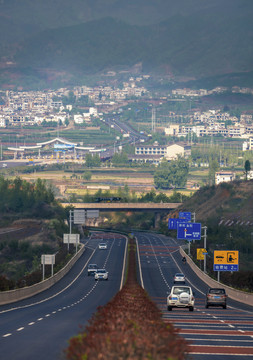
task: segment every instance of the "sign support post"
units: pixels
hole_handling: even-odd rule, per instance
[[[72,212],[70,209],[69,214],[69,222],[70,232],[69,232],[71,235],[72,227]],[[69,253],[69,241],[70,235],[68,238],[68,246],[67,244],[68,251]]]
[[[217,281],[220,282],[220,271],[218,271],[217,274]]]
[[[203,227],[204,231],[204,236],[203,234],[204,240],[204,247],[206,250],[207,242],[207,226],[205,226]],[[206,273],[206,256],[204,256],[204,273]]]
[[[43,275],[42,279],[44,282],[45,276],[45,257],[43,254],[42,257],[43,255],[42,259],[43,263],[42,261],[43,271]]]

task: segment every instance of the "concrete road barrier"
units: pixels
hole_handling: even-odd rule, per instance
[[[198,276],[201,280],[205,282],[209,287],[221,287],[225,288],[227,295],[232,299],[243,303],[249,305],[253,306],[253,293],[247,293],[243,291],[237,290],[221,283],[213,279],[201,270],[199,268],[193,261],[185,252],[182,248],[181,246],[180,248],[180,253],[181,255],[186,257],[187,258],[187,262],[192,269]]]
[[[77,260],[78,260],[85,250],[85,245],[81,243],[81,248],[71,259],[64,267],[51,277],[45,280],[31,286],[26,287],[13,290],[0,292],[0,305],[11,303],[33,296],[49,288],[65,276],[73,266]]]

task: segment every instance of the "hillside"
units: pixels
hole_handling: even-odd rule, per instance
[[[92,0],[72,0],[71,2],[67,0],[33,0],[1,0],[0,5],[0,17],[10,19],[16,23],[24,23],[44,29],[54,28],[74,25],[108,16],[123,20],[131,24],[140,24],[138,25],[150,24],[159,22],[177,14],[186,15],[195,13],[201,11],[216,11],[221,8],[228,10],[235,8],[239,9],[243,6],[247,6],[248,0],[211,0],[176,0],[130,0],[126,1],[122,0]]]
[[[183,207],[184,211],[196,212],[196,222],[206,223],[208,219],[212,219],[213,223],[227,225],[231,226],[233,220],[233,225],[244,225],[252,226],[253,222],[253,180],[248,181],[236,181],[229,183],[222,183],[217,186],[205,187],[196,192],[190,199],[185,201]]]
[[[4,74],[8,82],[8,75],[14,74],[46,78],[49,71],[51,76],[63,76],[65,81],[73,76],[77,78],[89,74],[99,73],[118,68],[128,69],[141,62],[143,72],[153,72],[194,78],[198,79],[210,76],[235,73],[245,73],[253,71],[253,51],[252,40],[253,30],[251,18],[253,3],[248,0],[222,0],[209,2],[205,0],[158,1],[150,0],[129,1],[111,0],[105,6],[102,0],[92,1],[94,2],[77,0],[70,3],[65,1],[32,1],[2,0],[0,7],[1,30],[0,49],[0,61],[2,58],[2,69],[7,60],[12,61],[15,65],[12,69],[8,68]]]

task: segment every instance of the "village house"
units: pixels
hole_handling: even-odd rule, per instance
[[[215,173],[215,184],[217,185],[223,182],[229,182],[235,180],[235,173],[230,171],[220,171]]]

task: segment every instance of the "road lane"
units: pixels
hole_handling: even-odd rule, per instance
[[[27,360],[54,360],[63,358],[63,351],[67,347],[69,338],[78,333],[96,311],[97,307],[106,304],[118,291],[121,283],[122,267],[125,250],[126,240],[122,235],[116,235],[100,234],[99,239],[95,234],[88,242],[86,246],[87,249],[67,276],[54,286],[46,291],[31,298],[13,304],[5,305],[0,307],[0,349],[1,347],[0,359]],[[109,280],[96,282],[93,276],[88,276],[87,271],[87,267],[88,263],[96,263],[101,267],[105,267],[109,272]],[[105,239],[108,244],[108,250],[98,250],[98,242]]]
[[[226,310],[216,307],[205,308],[205,294],[208,287],[195,274],[188,265],[182,264],[181,257],[178,250],[180,242],[176,240],[162,235],[155,234],[135,233],[138,243],[143,281],[146,290],[161,310],[164,321],[169,323],[172,322],[179,332],[189,343],[189,354],[191,359],[206,360],[224,360],[224,356],[229,359],[253,359],[253,307],[236,302],[228,298],[228,306]],[[183,272],[186,276],[186,284],[191,285],[195,294],[195,307],[194,312],[189,312],[188,309],[174,309],[168,313],[166,301],[167,295],[173,285],[173,277],[176,272]]]

